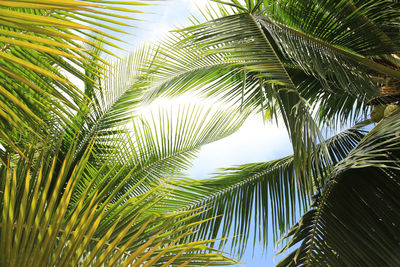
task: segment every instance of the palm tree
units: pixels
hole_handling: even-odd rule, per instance
[[[174,185],[196,193],[181,201],[180,209],[208,205],[203,219],[223,214],[204,225],[197,237],[209,237],[234,235],[233,247],[241,252],[248,239],[250,221],[254,221],[262,243],[266,244],[268,227],[268,206],[272,209],[272,220],[275,238],[290,230],[284,237],[289,239],[283,250],[294,249],[280,265],[335,265],[399,265],[399,239],[399,174],[398,114],[389,114],[367,134],[361,129],[372,122],[368,120],[325,141],[320,131],[321,127],[330,129],[354,123],[367,117],[371,105],[397,104],[398,96],[379,92],[388,87],[395,90],[400,80],[399,62],[400,42],[399,20],[400,10],[398,1],[294,1],[232,0],[228,1],[214,1],[231,7],[210,8],[207,14],[209,20],[177,31],[157,49],[158,57],[153,63],[150,98],[159,95],[176,95],[195,90],[205,96],[216,96],[239,108],[249,108],[262,113],[265,119],[281,118],[288,129],[294,152],[294,156],[263,163],[246,164],[217,172],[212,179]],[[298,212],[305,213],[291,228]]]

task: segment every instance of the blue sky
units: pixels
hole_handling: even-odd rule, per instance
[[[278,127],[271,124],[264,124],[260,115],[249,118],[240,130],[234,134],[224,139],[205,146],[201,150],[199,157],[195,162],[193,168],[188,172],[192,177],[198,179],[207,178],[208,173],[215,171],[218,168],[228,167],[233,165],[254,162],[267,161],[285,156],[292,153],[292,149],[284,126]],[[147,14],[139,14],[135,17],[143,20],[134,24],[139,28],[127,29],[134,35],[124,36],[124,41],[128,43],[121,46],[127,51],[143,43],[157,41],[167,34],[167,32],[177,26],[181,26],[188,25],[188,18],[191,14],[200,15],[196,6],[203,7],[207,4],[208,0],[170,0],[162,2],[154,2],[158,5],[139,9],[147,12]],[[273,258],[275,254],[272,238],[269,242],[269,249],[263,254],[262,246],[256,246],[253,252],[252,241],[248,246],[247,251],[241,261],[247,263],[243,266],[274,266]]]

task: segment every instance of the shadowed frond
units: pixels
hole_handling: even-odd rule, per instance
[[[315,1],[295,1],[285,0],[272,2],[268,1],[251,0],[242,5],[236,1],[216,1],[233,5],[241,12],[248,10],[258,22],[286,68],[298,91],[308,87],[307,91],[314,95],[330,94],[334,96],[330,102],[328,98],[305,98],[313,104],[316,104],[321,112],[321,121],[357,120],[351,110],[365,114],[367,109],[363,103],[379,95],[378,89],[386,83],[394,83],[400,79],[398,56],[399,46],[398,29],[399,5],[388,1],[331,1],[327,0]],[[303,70],[306,79],[298,80],[299,70]],[[347,104],[343,106],[335,104],[343,101]],[[318,99],[323,99],[326,103],[318,103]],[[315,76],[315,82],[310,76]]]
[[[400,80],[399,64],[397,60],[400,49],[398,26],[398,19],[400,15],[400,9],[398,3],[387,1],[331,1],[327,0],[313,1],[300,1],[282,0],[270,5],[262,4],[256,16],[266,32],[274,39],[282,54],[309,75],[313,75],[321,83],[322,88],[335,94],[339,88],[351,95],[354,101],[366,101],[379,95],[378,89],[386,83]],[[331,117],[335,110],[340,114],[342,110],[340,106],[335,107],[334,100],[327,105],[322,105],[321,111]],[[366,110],[359,104],[353,107],[357,110]],[[323,107],[331,109],[327,112],[323,111]]]
[[[333,81],[330,81],[327,87],[317,78],[313,75],[309,75],[298,69],[291,68],[288,71],[296,84],[301,96],[308,100],[311,106],[313,111],[316,115],[319,125],[324,126],[328,128],[338,126],[342,128],[348,125],[354,125],[356,122],[369,116],[370,107],[366,105],[367,101],[369,98],[367,94],[359,94],[352,92],[346,88],[341,87]]]
[[[399,4],[394,1],[369,1],[361,0],[351,1],[347,0],[335,1],[326,0],[308,1],[279,0],[273,5],[268,12],[275,21],[282,23],[290,27],[296,28],[309,35],[322,41],[341,48],[346,48],[351,51],[356,51],[358,54],[366,56],[380,56],[386,54],[396,54],[400,53],[400,33],[398,32],[399,12]]]
[[[381,264],[390,266],[399,264],[398,252],[400,247],[400,234],[398,226],[400,222],[399,199],[400,186],[399,177],[399,140],[398,135],[400,128],[399,120],[400,115],[396,114],[385,119],[370,131],[351,152],[334,167],[329,177],[329,181],[323,188],[322,192],[314,197],[315,201],[311,207],[284,237],[289,239],[288,243],[281,251],[285,251],[296,245],[296,249],[287,256],[279,265],[280,266],[360,265],[371,266]]]

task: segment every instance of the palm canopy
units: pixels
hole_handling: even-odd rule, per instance
[[[233,250],[242,256],[247,242],[251,240],[250,228],[255,226],[254,243],[258,240],[263,246],[267,246],[269,234],[273,234],[273,239],[276,240],[289,229],[295,221],[298,215],[306,211],[312,202],[316,188],[313,184],[314,178],[320,179],[325,176],[329,175],[333,165],[329,162],[323,162],[324,173],[314,173],[310,176],[297,176],[294,164],[294,155],[266,162],[249,163],[218,170],[208,179],[200,180],[180,179],[170,181],[176,188],[172,195],[174,197],[172,201],[168,201],[168,206],[177,210],[184,210],[204,206],[205,212],[200,216],[204,219],[216,217],[201,227],[198,236],[202,238],[215,238],[219,236],[234,236],[230,245]],[[362,128],[365,124],[360,124],[328,139],[318,148],[327,147],[329,152],[336,163],[343,159],[363,138],[366,133]],[[323,158],[316,159],[322,155],[318,151],[312,158],[312,164],[321,164]],[[268,233],[271,228],[273,233]],[[226,244],[222,241],[221,246]]]
[[[214,1],[234,6],[232,11],[220,5],[220,11],[215,12],[215,7],[206,17],[210,21],[181,30],[172,38],[164,43],[165,50],[160,52],[166,59],[166,65],[160,66],[157,73],[163,81],[154,93],[161,92],[167,85],[171,93],[179,93],[189,86],[201,87],[208,94],[221,95],[226,99],[242,99],[240,104],[263,106],[274,114],[279,110],[284,114],[292,114],[282,108],[274,108],[280,103],[272,95],[271,87],[282,89],[297,90],[309,104],[318,105],[322,94],[334,96],[333,100],[320,107],[320,122],[325,123],[340,118],[356,119],[359,111],[366,111],[365,102],[376,94],[380,86],[389,80],[398,79],[400,74],[396,66],[398,62],[398,9],[397,4],[386,1],[379,1],[373,4],[366,1],[335,1],[335,5],[328,1],[306,1],[295,4],[289,1],[252,1],[241,4],[237,1]],[[387,37],[382,39],[372,38],[371,32]],[[256,93],[256,88],[263,88],[266,94]],[[347,103],[343,106],[335,105],[338,101]],[[315,19],[314,24],[308,23],[309,19]],[[355,113],[353,108],[354,104],[358,105]],[[206,69],[214,71],[205,74]],[[303,13],[311,16],[304,17]],[[257,82],[263,86],[256,86]],[[170,79],[165,79],[168,74]]]
[[[278,2],[270,7],[266,1],[249,1],[245,6],[232,0],[233,12],[221,7],[216,19],[211,13],[213,19],[205,23],[180,30],[169,40],[165,41],[158,50],[159,56],[153,65],[155,69],[151,73],[156,81],[152,94],[179,94],[195,88],[208,95],[219,96],[224,100],[236,102],[237,106],[254,108],[263,112],[266,118],[281,117],[289,132],[296,158],[295,164],[299,172],[311,172],[311,165],[304,161],[310,157],[311,150],[323,139],[317,124],[328,125],[340,121],[343,125],[347,121],[354,122],[366,113],[368,108],[364,103],[376,95],[386,76],[396,79],[397,71],[387,66],[361,56],[351,56],[358,51],[350,52],[346,49],[324,46],[318,36],[311,38],[311,33],[303,33],[294,27],[291,32],[286,24],[284,28],[279,21],[284,15],[283,10],[274,7],[286,4]],[[384,57],[395,57],[385,54],[376,57],[376,61]],[[296,47],[297,38],[301,42],[302,46]],[[330,159],[327,153],[325,161]],[[328,63],[331,68],[324,68]]]
[[[83,58],[82,62],[75,57],[43,50],[33,51],[31,44],[27,59],[38,58],[52,59],[41,63],[38,70],[11,60],[14,69],[22,69],[33,77],[36,74],[44,87],[52,85],[44,97],[29,106],[27,103],[12,105],[15,118],[18,111],[33,123],[34,119],[27,108],[40,108],[42,122],[51,123],[51,136],[60,142],[51,141],[48,147],[45,141],[38,145],[37,141],[48,135],[40,129],[27,129],[36,134],[31,138],[23,129],[8,127],[13,121],[5,116],[2,141],[7,151],[16,151],[29,157],[16,159],[2,154],[2,232],[1,239],[5,264],[15,263],[16,259],[9,252],[19,247],[26,255],[38,255],[42,262],[97,261],[94,264],[127,262],[172,264],[175,261],[186,265],[192,254],[200,250],[214,250],[195,242],[193,249],[174,244],[218,237],[220,228],[223,235],[238,234],[233,247],[242,252],[246,242],[253,213],[260,228],[260,240],[266,245],[268,210],[270,204],[275,237],[287,230],[294,221],[296,213],[310,209],[286,236],[291,238],[285,249],[302,240],[300,247],[282,262],[282,265],[354,263],[349,253],[360,250],[368,251],[367,259],[379,254],[388,264],[397,263],[397,196],[396,133],[398,131],[397,115],[387,118],[367,136],[356,127],[323,142],[317,123],[327,126],[332,120],[355,121],[367,108],[364,102],[375,96],[384,83],[396,83],[398,79],[398,2],[301,1],[299,6],[292,1],[230,1],[232,12],[221,6],[219,16],[205,23],[181,30],[154,50],[144,48],[111,67],[98,56],[105,49],[98,45],[98,37],[70,24],[56,30],[82,39],[81,34],[94,38],[86,42],[92,47],[80,53],[81,43],[73,43],[75,49],[54,44],[51,48]],[[295,153],[293,156],[264,163],[249,164],[218,171],[212,179],[203,181],[182,180],[182,170],[188,167],[199,146],[226,136],[239,127],[247,113],[233,117],[225,112],[203,118],[200,111],[190,113],[187,108],[179,111],[178,122],[166,114],[153,117],[153,123],[134,117],[132,136],[116,128],[129,121],[131,109],[137,107],[147,95],[179,94],[197,87],[204,93],[235,102],[240,109],[252,108],[263,113],[265,118],[281,117],[289,132]],[[42,21],[73,18],[74,21],[86,16],[96,18],[82,4],[75,7],[77,14],[66,7],[51,8],[43,1],[39,29],[35,33],[43,38],[54,29]],[[85,81],[84,93],[64,81],[66,70]],[[204,264],[213,260],[223,264],[232,262],[219,255],[192,255],[201,260],[193,264]],[[21,89],[25,86],[36,88],[28,83],[23,71],[17,73],[6,72]],[[371,250],[371,242],[390,232],[393,236]],[[342,249],[339,237],[344,227],[348,233],[357,233],[356,240],[349,234]],[[21,13],[15,3],[30,1],[5,1],[5,9]],[[72,44],[66,37],[49,35],[51,40]],[[360,173],[368,175],[367,186],[364,180],[351,178]],[[39,242],[45,245],[34,251],[28,244]],[[64,1],[71,4],[101,3],[92,1]],[[357,216],[342,213],[342,207],[345,205]],[[28,201],[40,197],[39,209]],[[15,142],[20,137],[31,145],[25,146]],[[182,231],[195,227],[198,231],[184,235]],[[339,201],[351,193],[357,192],[346,202]],[[37,18],[29,5],[28,17]],[[54,57],[70,58],[57,64]],[[29,149],[42,151],[42,157],[31,152]],[[14,46],[5,45],[13,57]],[[88,231],[89,222],[99,227]],[[150,215],[159,212],[156,223]],[[381,40],[373,40],[372,32]],[[87,17],[80,22],[91,23]],[[6,106],[16,100],[4,101]],[[80,216],[88,219],[75,221]],[[55,78],[43,70],[57,75]],[[123,238],[128,233],[132,239]]]
[[[3,177],[0,183],[1,208],[2,216],[0,220],[2,265],[19,266],[34,259],[38,266],[76,264],[85,266],[106,264],[110,265],[149,264],[167,265],[189,264],[195,265],[214,264],[230,265],[235,262],[208,245],[216,240],[198,239],[194,242],[183,242],[199,230],[199,225],[207,221],[200,218],[201,209],[177,212],[159,204],[164,199],[169,198],[173,188],[165,182],[170,177],[177,177],[190,166],[201,146],[229,135],[241,126],[248,113],[189,105],[168,109],[161,109],[157,112],[143,117],[131,112],[141,104],[141,96],[145,87],[140,70],[144,65],[139,56],[146,50],[140,49],[135,51],[126,59],[117,60],[109,72],[114,77],[103,77],[99,83],[104,89],[93,95],[95,104],[89,105],[89,116],[82,116],[76,127],[80,127],[78,132],[69,127],[48,139],[39,147],[35,144],[26,144],[25,157],[7,157],[6,164],[1,164]],[[138,76],[126,81],[125,76],[137,72]],[[32,247],[33,243],[44,245]],[[122,127],[130,122],[130,127]],[[16,253],[23,256],[18,259]]]

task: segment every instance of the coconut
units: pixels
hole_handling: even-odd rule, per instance
[[[398,112],[399,110],[400,112],[400,106],[393,104],[391,104],[387,106],[384,111],[384,117],[386,117]]]
[[[370,115],[371,117],[371,121],[375,122],[379,122],[384,116],[385,111],[386,107],[386,105],[377,105],[379,106],[375,106],[373,110],[372,110]]]

